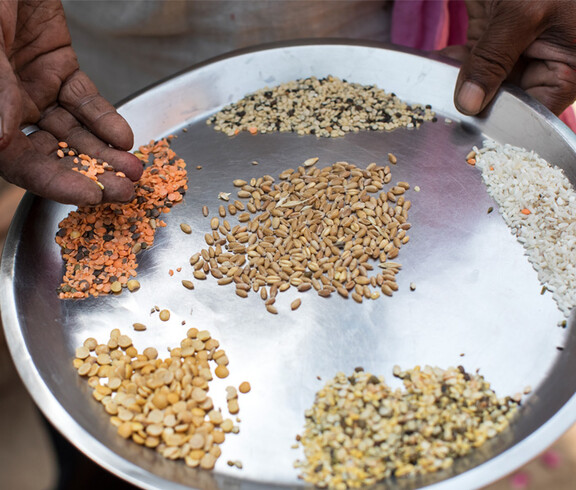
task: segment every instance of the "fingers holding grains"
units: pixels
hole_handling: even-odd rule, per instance
[[[96,159],[89,157],[85,154],[79,154],[77,150],[65,142],[58,142],[55,153],[64,167],[77,171],[90,179],[99,187],[102,192],[100,202],[104,203],[111,202],[126,202],[131,201],[134,197],[135,191],[133,182],[125,176],[123,172],[118,172],[108,163],[100,159]]]
[[[126,178],[134,182],[138,181],[143,176],[143,167],[142,163],[134,154],[124,151],[109,147],[108,145],[100,146],[97,141],[95,145],[87,144],[87,148],[95,148],[92,154],[88,149],[87,153],[92,155],[95,157],[107,162],[113,167],[116,172],[122,172]]]
[[[100,159],[94,159],[84,154],[78,154],[77,150],[69,146],[64,142],[60,142],[56,154],[61,160],[62,165],[76,171],[85,176],[98,186],[101,191],[101,196],[100,203],[123,203],[131,201],[135,195],[135,190],[134,183],[121,172],[116,172],[112,166]]]
[[[0,155],[3,161],[11,161],[11,164],[3,167],[0,172],[5,179],[39,196],[66,204],[87,205],[95,205],[101,201],[102,195],[101,189],[81,175],[71,170],[70,166],[62,164],[57,156],[49,153],[55,149],[54,139],[41,130],[27,138],[21,131],[13,137],[12,142]]]
[[[138,180],[142,174],[142,163],[136,156],[121,149],[116,149],[81,125],[69,112],[60,107],[55,109],[44,117],[38,124],[43,129],[52,134],[60,140],[65,141],[73,148],[77,149],[79,153],[87,154],[94,158],[100,159],[106,161],[117,171],[121,171],[130,179],[134,181]]]

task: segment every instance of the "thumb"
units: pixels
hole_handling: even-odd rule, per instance
[[[0,50],[0,150],[6,148],[16,133],[19,129],[21,114],[21,108],[22,100],[18,81],[14,73],[13,68],[6,56],[5,52]]]
[[[468,57],[461,66],[455,87],[454,102],[459,111],[468,115],[475,115],[482,111],[493,98],[500,86],[510,74],[522,54],[539,34],[529,16],[523,15],[521,8],[510,8],[511,2],[506,5],[507,9],[496,9],[481,36],[473,47]]]

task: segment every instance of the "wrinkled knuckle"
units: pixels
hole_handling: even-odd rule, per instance
[[[491,49],[479,48],[475,54],[484,61],[487,70],[496,75],[508,74],[515,61],[506,48],[507,47],[494,47]]]
[[[473,71],[475,76],[470,77],[479,82],[490,82],[494,80],[504,80],[509,74],[516,61],[505,50],[489,49],[479,46],[474,50],[473,57],[475,58],[472,63]]]
[[[74,76],[67,80],[62,87],[60,98],[63,103],[69,104],[75,107],[79,107],[89,102],[95,98],[98,94],[93,93],[91,84],[82,77]]]

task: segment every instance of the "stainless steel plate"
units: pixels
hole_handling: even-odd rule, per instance
[[[520,466],[557,439],[576,420],[576,344],[573,316],[564,330],[556,325],[562,317],[549,294],[542,295],[537,276],[498,213],[486,213],[493,204],[477,170],[464,163],[465,154],[486,137],[532,149],[565,170],[572,182],[576,183],[575,137],[560,121],[526,96],[511,89],[502,90],[490,110],[481,118],[462,117],[452,105],[457,68],[444,61],[374,45],[328,42],[319,44],[275,45],[222,58],[195,68],[147,90],[121,105],[120,110],[134,128],[137,145],[171,133],[178,134],[172,148],[188,162],[190,188],[184,202],[174,207],[153,248],[140,255],[139,279],[143,287],[137,293],[75,302],[58,300],[55,291],[61,279],[62,263],[54,238],[58,223],[72,208],[26,195],[19,209],[4,250],[1,281],[2,315],[10,348],[20,373],[40,408],[62,433],[91,458],[123,478],[145,488],[264,488],[301,485],[291,463],[302,454],[291,447],[317,390],[338,371],[351,372],[357,365],[392,380],[392,366],[437,365],[443,367],[461,364],[468,370],[480,370],[500,395],[511,395],[530,385],[534,388],[512,429],[444,472],[419,481],[387,482],[388,487],[473,488],[483,486]],[[279,296],[277,317],[268,314],[259,298],[242,299],[212,280],[197,282],[195,291],[184,290],[179,281],[192,277],[188,257],[203,247],[203,235],[210,226],[199,210],[205,204],[215,211],[220,191],[233,191],[232,180],[279,173],[317,155],[321,166],[344,160],[362,167],[374,162],[385,164],[388,151],[399,156],[392,177],[421,187],[419,194],[411,190],[411,239],[398,258],[403,265],[397,295],[359,304],[336,297],[324,299],[310,293],[302,295],[302,308],[292,313],[288,305],[297,296],[292,290]],[[231,376],[210,389],[217,405],[223,407],[224,386],[250,380],[253,390],[241,398],[241,433],[227,439],[214,473],[193,470],[120,438],[71,365],[74,350],[88,335],[105,340],[113,327],[128,333],[136,320],[150,326],[146,332],[131,334],[138,349],[153,344],[161,351],[178,343],[191,325],[210,330],[229,354]],[[352,134],[334,140],[283,134],[225,136],[204,124],[208,114],[258,88],[308,76],[330,75],[365,84],[376,84],[410,102],[430,103],[438,114],[438,122],[424,124],[420,129]],[[171,309],[174,318],[166,325],[148,313],[153,305]],[[190,223],[195,233],[186,236],[178,229],[181,221]],[[243,471],[226,466],[228,459],[243,461]],[[184,268],[170,278],[167,269]]]

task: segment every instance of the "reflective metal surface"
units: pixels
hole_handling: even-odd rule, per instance
[[[356,365],[383,376],[393,385],[392,366],[437,365],[443,367],[461,364],[468,370],[480,370],[500,395],[511,395],[530,385],[533,389],[512,429],[444,472],[418,481],[385,482],[387,488],[429,486],[445,489],[479,488],[517,468],[553,442],[576,421],[576,347],[574,314],[565,329],[556,326],[562,317],[549,294],[542,295],[536,274],[498,213],[486,213],[494,204],[481,181],[480,172],[466,164],[463,157],[486,136],[533,150],[564,169],[572,182],[576,183],[575,138],[554,116],[519,92],[503,90],[490,110],[481,118],[462,117],[451,104],[457,69],[444,61],[377,46],[329,42],[323,44],[277,45],[218,59],[166,81],[126,101],[120,109],[134,129],[138,145],[174,132],[173,149],[188,162],[190,190],[166,218],[168,225],[157,233],[156,244],[140,256],[139,277],[142,287],[138,293],[73,302],[61,302],[55,294],[64,268],[54,238],[58,223],[71,208],[27,195],[21,204],[7,240],[2,263],[1,306],[7,338],[19,372],[42,411],[79,449],[112,472],[142,487],[169,489],[192,487],[203,489],[293,487],[301,485],[291,463],[302,454],[291,447],[304,422],[303,411],[312,404],[315,392],[338,371],[350,372]],[[372,162],[385,164],[388,151],[397,155],[399,163],[392,168],[393,178],[422,188],[418,193],[411,190],[411,240],[400,252],[399,291],[393,296],[359,304],[336,297],[326,299],[301,293],[302,307],[293,313],[288,306],[297,295],[292,291],[278,295],[278,316],[269,315],[259,297],[239,298],[230,287],[217,286],[215,280],[195,281],[195,291],[184,290],[179,281],[192,276],[188,258],[204,246],[203,237],[210,225],[200,212],[202,204],[217,209],[219,192],[233,192],[232,179],[274,175],[317,155],[321,166],[344,160],[362,167]],[[228,438],[214,472],[195,471],[118,437],[102,407],[93,400],[87,386],[72,367],[73,350],[89,335],[105,341],[112,327],[130,333],[138,349],[152,344],[167,355],[166,347],[177,345],[191,325],[208,330],[220,341],[230,357],[230,378],[213,384],[210,391],[217,405],[225,409],[224,386],[250,380],[253,390],[240,398],[241,433]],[[438,123],[425,123],[420,129],[352,134],[334,140],[283,134],[224,136],[204,124],[208,114],[256,89],[306,76],[330,74],[362,84],[376,84],[408,101],[431,104],[438,114]],[[172,310],[172,319],[167,325],[148,313],[154,305]],[[192,225],[193,235],[183,235],[178,226],[184,220]],[[149,325],[146,332],[131,332],[134,321]],[[228,459],[243,461],[242,471],[227,466]],[[183,270],[170,278],[167,271],[182,266]]]

